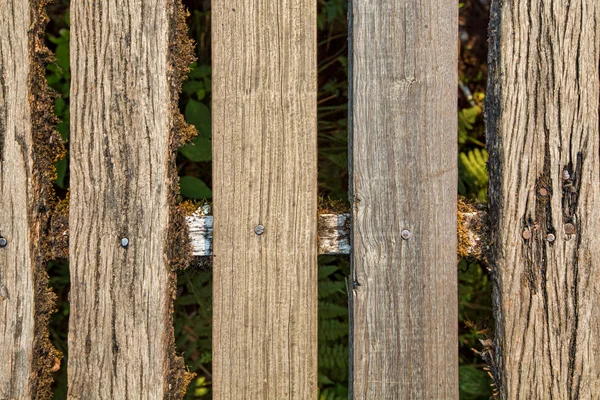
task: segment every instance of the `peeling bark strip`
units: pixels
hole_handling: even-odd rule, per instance
[[[177,184],[173,152],[192,133],[176,110],[178,92],[191,58],[190,41],[183,38],[186,31],[183,9],[178,0],[154,0],[135,2],[109,0],[93,1],[74,0],[71,4],[71,61],[72,69],[71,102],[71,170],[70,225],[71,311],[69,333],[69,397],[75,399],[126,399],[141,398],[166,399],[182,397],[191,376],[185,372],[182,359],[175,356],[171,316],[175,285],[174,268],[189,261],[189,246],[177,243],[181,236],[187,239],[186,225],[174,206]],[[121,246],[121,238],[128,238],[128,247]]]
[[[213,54],[213,118],[214,270],[213,398],[219,400],[242,399],[314,399],[317,394],[317,233],[316,2],[312,0],[230,0],[213,2],[212,26]],[[259,224],[265,227],[263,234],[254,233]]]
[[[47,87],[45,76],[45,64],[51,55],[43,43],[43,29],[47,21],[45,13],[45,1],[24,1],[2,0],[0,4],[0,236],[6,240],[6,245],[0,249],[0,399],[51,398],[52,374],[60,363],[61,354],[52,347],[48,338],[48,320],[54,309],[55,295],[49,290],[46,269],[49,244],[47,238],[49,219],[54,202],[52,183],[55,172],[53,163],[64,154],[60,136],[54,129],[56,122],[53,112],[53,96]]]
[[[458,398],[456,227],[457,190],[456,95],[457,3],[441,0],[425,1],[403,0],[353,0],[350,14],[351,54],[350,102],[351,142],[351,177],[353,213],[353,289],[351,295],[352,399],[391,399],[406,398],[443,399]]]
[[[490,70],[486,109],[490,175],[489,200],[493,248],[491,258],[497,331],[493,350],[496,382],[501,398],[576,399],[597,398],[600,388],[600,309],[597,302],[600,289],[600,199],[599,195],[600,145],[599,115],[600,5],[597,0],[582,0],[550,2],[506,0],[493,2],[490,30]]]

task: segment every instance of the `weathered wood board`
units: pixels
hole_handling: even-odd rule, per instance
[[[47,323],[54,306],[54,297],[48,288],[48,277],[46,273],[47,249],[46,231],[53,201],[52,182],[54,171],[52,164],[62,151],[61,137],[53,130],[52,98],[47,90],[44,61],[48,51],[43,44],[43,28],[45,21],[43,2],[2,0],[0,4],[0,399],[50,398],[51,394],[52,373],[60,364],[60,354],[49,344]]]
[[[350,103],[351,201],[353,208],[351,323],[351,399],[458,399],[456,229],[457,186],[456,98],[457,66],[457,4],[443,0],[425,1],[393,0],[373,1],[353,0],[350,15],[351,53]]]
[[[222,400],[237,399],[314,399],[317,395],[317,233],[316,4],[314,0],[233,0],[213,3],[212,16],[213,86],[213,163],[214,245],[213,398]],[[258,224],[265,227],[261,235],[254,232]]]
[[[486,104],[490,183],[489,198],[492,238],[492,265],[496,327],[495,342],[486,351],[500,396],[507,399],[584,399],[597,398],[600,392],[600,309],[598,305],[600,290],[600,142],[599,115],[600,5],[597,0],[581,0],[566,2],[547,2],[507,0],[493,2],[490,29],[490,70]]]
[[[177,0],[136,2],[111,0],[89,1],[76,0],[71,3],[71,63],[72,71],[71,100],[71,164],[70,245],[69,249],[71,274],[68,382],[69,397],[75,399],[157,399],[180,398],[185,391],[188,377],[182,370],[181,360],[175,357],[171,318],[175,279],[172,269],[172,248],[177,248],[168,226],[174,223],[172,210],[175,184],[173,151],[178,147],[173,132],[177,128],[177,91],[187,58],[178,59],[181,42],[177,35],[187,30],[183,24],[183,11]]]

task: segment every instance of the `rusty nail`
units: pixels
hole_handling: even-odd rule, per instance
[[[401,235],[402,239],[407,240],[411,238],[411,232],[409,230],[405,229],[403,231],[402,229]]]
[[[549,232],[546,236],[546,240],[550,243],[554,242],[556,238],[554,234],[550,233]]]
[[[577,230],[574,224],[570,223],[566,223],[564,227],[565,231],[566,234],[571,235],[575,234],[577,231]]]
[[[548,195],[548,191],[547,189],[542,187],[543,188],[540,188],[538,192],[540,196],[545,197]]]
[[[258,235],[262,235],[264,233],[265,229],[266,228],[262,225],[257,225],[254,230],[254,232]]]
[[[126,248],[128,247],[129,243],[129,242],[128,238],[125,237],[121,239],[121,247]]]
[[[532,234],[530,229],[525,229],[522,233],[522,235],[523,239],[528,240],[531,238]]]
[[[2,237],[0,237],[0,247],[2,247],[2,248],[7,246],[7,242],[6,238]]]

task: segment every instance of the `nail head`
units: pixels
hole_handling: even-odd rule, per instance
[[[402,239],[406,240],[410,239],[411,235],[411,232],[409,230],[405,229],[403,231],[402,229],[401,235]]]
[[[0,247],[5,247],[7,246],[7,242],[6,238],[0,237]]]
[[[566,234],[571,235],[575,234],[577,231],[577,230],[574,224],[570,223],[566,223],[564,227],[565,231]]]
[[[121,245],[123,248],[127,248],[129,244],[129,242],[128,238],[125,237],[121,239]]]
[[[522,233],[522,235],[523,239],[528,240],[531,238],[532,234],[530,229],[525,229]]]
[[[548,235],[547,233],[546,240],[550,243],[554,242],[556,238],[554,234],[550,233]]]
[[[257,225],[254,230],[254,232],[258,235],[262,235],[264,233],[265,229],[266,228],[262,225]]]

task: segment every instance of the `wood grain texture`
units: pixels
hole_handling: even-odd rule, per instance
[[[492,225],[493,258],[492,263],[496,325],[496,340],[488,353],[501,398],[516,399],[538,398],[583,399],[597,398],[600,391],[600,309],[597,302],[600,292],[600,199],[599,195],[600,145],[599,115],[600,5],[596,0],[556,2],[503,0],[493,2],[490,30],[490,70],[486,109],[490,176],[489,200]]]
[[[71,147],[70,262],[71,276],[68,378],[70,399],[157,399],[178,398],[182,389],[173,385],[171,313],[174,279],[170,266],[169,247],[174,245],[169,236],[173,180],[171,169],[173,142],[172,86],[171,75],[176,67],[170,64],[170,52],[176,45],[171,42],[172,31],[177,23],[175,1],[150,0],[142,2],[113,0],[87,1],[76,0],[71,3],[71,63],[72,69],[71,102]],[[120,245],[124,236],[130,241],[126,249]]]
[[[213,398],[222,400],[239,399],[314,399],[317,395],[317,234],[316,17],[315,0],[233,0],[213,3],[212,18],[213,64],[213,137],[214,256]],[[255,234],[254,229],[259,223],[265,227],[264,235]]]
[[[63,150],[60,137],[54,129],[55,119],[52,112],[53,99],[48,90],[45,78],[45,61],[49,53],[43,43],[43,28],[46,22],[44,1],[22,1],[0,0],[0,236],[8,241],[5,247],[0,247],[0,399],[45,399],[51,397],[52,372],[60,367],[60,355],[49,342],[47,322],[54,307],[55,296],[48,288],[46,265],[48,254],[47,230],[54,199],[52,184],[54,173],[53,163]]]
[[[458,8],[455,3],[442,0],[426,1],[391,0],[353,0],[350,12],[351,56],[350,151],[353,216],[352,261],[351,325],[352,399],[453,399],[458,397],[456,226],[457,189],[456,98],[457,67],[456,62]],[[405,229],[410,231],[411,239],[403,240],[400,233]]]
[[[1,0],[0,5],[0,207],[0,235],[10,241],[6,248],[0,248],[0,360],[0,398],[31,398],[29,380],[32,367],[35,310],[33,273],[35,261],[32,251],[34,237],[30,237],[28,210],[29,197],[28,188],[32,173],[32,156],[29,151],[32,142],[28,84],[29,65],[28,48],[29,5],[27,1],[11,1]]]

